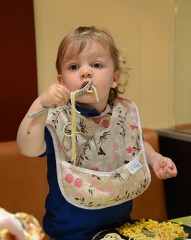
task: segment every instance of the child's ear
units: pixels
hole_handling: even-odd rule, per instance
[[[111,88],[113,88],[117,87],[119,79],[120,79],[120,71],[115,71],[117,72],[114,72],[113,76],[113,80]]]
[[[59,83],[62,84],[63,82],[62,75],[60,74],[58,74],[57,77]]]

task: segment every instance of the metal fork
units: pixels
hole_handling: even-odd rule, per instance
[[[75,98],[79,98],[86,94],[88,91],[93,82],[91,78],[90,81],[81,89],[77,90],[74,92]],[[42,114],[51,108],[55,107],[56,105],[54,104],[50,106],[48,106],[34,113],[28,115],[28,118],[32,119]]]

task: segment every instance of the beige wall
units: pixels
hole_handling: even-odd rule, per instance
[[[175,0],[99,0],[95,1],[91,0],[76,0],[72,1],[58,0],[34,0],[36,34],[38,78],[39,94],[51,83],[56,81],[55,60],[58,46],[64,35],[74,28],[83,25],[94,25],[106,27],[112,34],[117,44],[120,49],[125,49],[129,65],[131,69],[128,86],[124,96],[134,101],[139,108],[143,127],[158,128],[162,128],[171,127],[173,123],[173,51],[174,29],[174,10]]]
[[[191,33],[190,29],[191,15],[191,0],[177,0],[177,11],[175,25],[175,65],[174,70],[175,74],[174,81],[175,79],[174,96],[174,110],[175,124],[177,125],[182,124],[186,124],[191,123],[191,106],[190,108],[191,102]]]

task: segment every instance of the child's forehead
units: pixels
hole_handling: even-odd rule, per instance
[[[85,51],[92,50],[94,48],[96,48],[96,50],[99,50],[99,53],[102,52],[104,53],[107,49],[108,51],[108,47],[106,43],[97,41],[92,41],[90,40],[85,42],[75,41],[70,43],[67,47],[65,52],[63,56],[63,60],[66,61],[74,57],[78,56],[81,52],[85,50]]]

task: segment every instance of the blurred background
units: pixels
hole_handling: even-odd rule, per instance
[[[15,139],[18,126],[24,115],[34,99],[53,82],[57,81],[55,66],[55,61],[58,47],[63,37],[71,30],[82,25],[95,25],[106,28],[111,32],[119,49],[124,50],[130,69],[129,82],[124,96],[134,101],[137,105],[140,111],[142,126],[156,129],[173,128],[177,125],[191,123],[190,98],[191,81],[189,79],[191,74],[190,61],[191,51],[190,47],[191,34],[189,27],[191,7],[191,0],[185,0],[100,0],[96,1],[84,0],[80,1],[52,0],[28,0],[8,1],[0,0],[0,26],[2,30],[0,38],[1,55],[0,59],[2,91],[1,99],[3,103],[0,122],[1,126],[0,140],[11,140]]]

